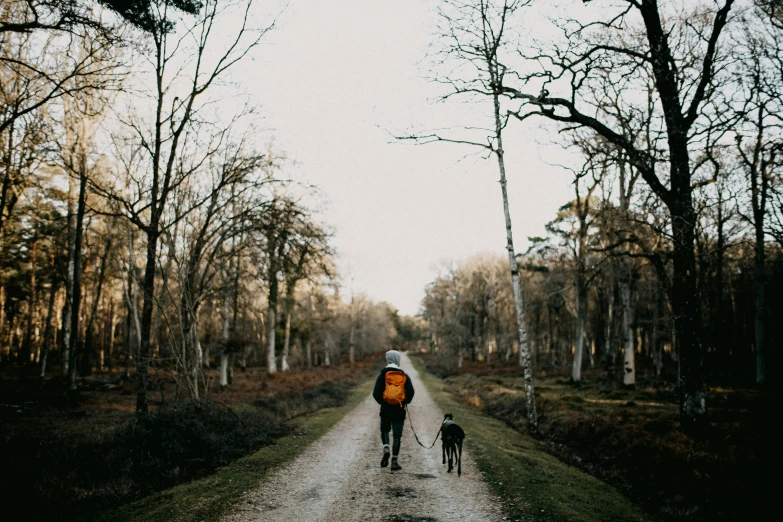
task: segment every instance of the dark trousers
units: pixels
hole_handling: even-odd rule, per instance
[[[398,456],[400,448],[402,435],[404,424],[404,419],[392,419],[381,415],[380,431],[381,429],[381,438],[384,445],[389,445],[389,432],[392,431],[394,440],[392,450],[392,455],[395,459]]]

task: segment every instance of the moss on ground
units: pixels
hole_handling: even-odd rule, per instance
[[[445,390],[443,381],[426,371],[419,357],[411,357],[413,363],[438,406],[444,411],[453,413],[457,422],[463,427],[467,435],[466,445],[484,476],[485,480],[503,502],[510,520],[533,521],[558,521],[575,520],[587,522],[596,521],[648,521],[647,515],[619,492],[600,480],[562,462],[545,451],[541,444],[528,435],[514,430],[498,420],[488,417],[453,400]]]
[[[98,513],[84,512],[73,521],[112,521],[179,522],[214,521],[229,513],[246,492],[256,488],[269,473],[297,457],[310,445],[330,429],[371,392],[374,380],[365,382],[352,390],[347,405],[336,408],[327,408],[297,419],[297,427],[290,435],[282,437],[273,444],[217,470],[213,475],[165,490],[111,510]]]

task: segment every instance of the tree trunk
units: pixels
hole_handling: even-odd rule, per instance
[[[767,382],[767,358],[765,338],[765,248],[764,240],[763,218],[757,221],[755,234],[754,267],[754,331],[756,359],[756,383],[763,387]]]
[[[52,324],[56,294],[58,289],[58,282],[56,279],[52,281],[47,310],[47,314],[44,332],[43,346],[40,363],[40,378],[41,382],[45,382],[48,358],[53,332]]]
[[[30,269],[29,283],[30,285],[30,298],[28,301],[27,325],[24,340],[22,346],[22,363],[26,364],[30,362],[33,351],[34,340],[33,340],[36,322],[36,315],[38,292],[36,278],[37,267],[36,263],[38,243],[37,234],[35,230],[31,248]]]
[[[614,290],[611,281],[608,293],[607,318],[606,322],[605,345],[606,368],[607,376],[610,380],[614,381],[615,377],[615,371],[616,351],[613,345],[613,323],[614,319],[613,315],[614,295]]]
[[[697,216],[693,204],[693,188],[689,146],[691,128],[693,121],[683,108],[682,88],[672,67],[671,51],[669,45],[669,36],[663,28],[658,2],[640,2],[635,5],[642,16],[651,50],[650,63],[663,111],[666,127],[669,162],[670,190],[653,187],[669,209],[671,219],[673,272],[672,289],[672,306],[674,315],[679,365],[680,417],[682,430],[692,433],[700,429],[706,421],[703,367],[703,333],[699,299],[695,253],[695,235]],[[714,19],[713,34],[717,36],[725,24],[734,0],[727,0]],[[704,74],[712,76],[712,70],[707,70],[706,61]],[[697,105],[692,105],[692,109],[698,109]]]
[[[220,386],[223,391],[228,385],[228,347],[230,331],[230,295],[228,291],[226,291],[224,296],[223,309],[223,325],[221,341],[220,366]],[[228,273],[232,274],[232,262],[230,259]]]
[[[124,345],[125,349],[124,372],[123,374],[125,379],[130,379],[130,371],[132,352],[131,336],[132,322],[132,310],[130,300],[128,298],[126,302],[127,307],[127,311],[125,325],[125,332]]]
[[[154,303],[157,246],[160,234],[160,224],[157,212],[153,207],[153,217],[147,229],[147,241],[145,271],[142,282],[143,300],[141,323],[141,341],[137,361],[138,388],[136,404],[136,411],[140,413],[148,412],[147,396],[149,367],[151,362],[152,344],[152,318]]]
[[[585,348],[585,320],[587,313],[587,294],[585,286],[585,281],[584,266],[581,259],[577,263],[576,292],[576,309],[577,315],[576,319],[575,348],[572,369],[572,381],[577,382],[581,381],[581,373]]]
[[[61,374],[64,380],[69,375],[71,338],[73,307],[74,274],[76,251],[75,245],[76,215],[76,194],[75,183],[72,177],[69,175],[67,238],[68,259],[66,275],[65,290],[66,290],[65,301],[62,317],[63,333],[61,353]]]
[[[103,286],[109,256],[112,246],[112,237],[110,234],[107,239],[100,267],[97,285],[88,321],[88,325],[86,330],[84,351],[85,357],[84,357],[86,365],[82,364],[82,373],[89,373],[89,359],[92,354],[93,347],[94,327],[95,319],[97,314]]]
[[[199,362],[202,358],[202,348],[199,337],[199,325],[197,317],[194,322],[193,329],[195,338],[195,342],[193,344],[195,350],[194,353],[191,375],[192,383],[192,393],[193,400],[198,401],[199,399],[199,377],[201,374],[199,370]]]
[[[176,240],[179,236],[179,227],[180,221],[176,219],[171,237],[176,239],[168,243],[169,248],[167,255],[166,263],[161,271],[160,277],[161,299],[168,295],[166,289],[170,276],[173,261],[176,256]],[[163,312],[162,304],[153,309],[153,315],[151,332],[152,332],[154,346],[153,353],[157,354],[159,349],[158,340],[160,325],[160,319]]]
[[[285,372],[289,370],[288,358],[289,354],[290,339],[291,317],[291,306],[287,303],[286,317],[285,324],[284,345],[282,358],[281,363],[281,370]]]
[[[267,337],[268,341],[267,352],[267,370],[269,374],[273,374],[277,372],[276,356],[275,351],[275,342],[276,316],[275,305],[270,301],[268,312]]]
[[[271,258],[268,272],[269,282],[268,309],[267,336],[267,373],[272,374],[277,373],[276,350],[275,352],[276,344],[277,310],[278,292],[279,286],[277,264],[274,259],[278,249],[273,245],[269,250]]]
[[[130,378],[130,372],[131,362],[135,360],[134,356],[138,354],[142,341],[142,331],[138,313],[138,287],[135,274],[136,269],[134,252],[133,235],[131,231],[129,222],[128,226],[129,232],[129,254],[128,279],[125,298],[126,298],[128,310],[126,340],[126,350],[125,373],[126,378]],[[136,336],[136,352],[133,348],[131,329],[135,330]]]
[[[680,380],[680,411],[681,425],[686,432],[692,432],[701,427],[705,421],[706,409],[704,390],[702,332],[701,317],[699,310],[694,247],[695,213],[692,205],[690,187],[690,176],[688,176],[687,187],[679,187],[679,192],[685,195],[680,202],[673,205],[671,210],[674,248],[673,253],[674,276],[672,290],[672,302],[674,315]]]
[[[237,251],[235,260],[231,257],[235,264],[235,268],[233,272],[232,299],[232,315],[230,327],[230,338],[233,343],[229,356],[227,382],[229,386],[233,384],[235,356],[239,346],[237,331],[239,312],[239,295],[240,289],[239,282],[242,268],[241,259],[241,255]],[[232,241],[232,250],[236,252],[237,246],[233,238]],[[242,348],[243,352],[246,350],[243,344]],[[232,186],[232,199],[234,194]],[[240,236],[240,243],[243,241]]]
[[[623,276],[619,281],[622,312],[622,337],[624,349],[623,376],[623,384],[627,386],[635,386],[635,362],[634,358],[635,352],[634,347],[632,299],[630,275],[630,269],[627,267],[623,267]]]
[[[224,349],[220,355],[220,386],[222,390],[226,389],[228,385],[228,369],[229,355]]]
[[[210,347],[208,343],[203,349],[202,356],[202,362],[203,368],[208,369],[209,369],[211,364],[210,357],[211,359],[210,351]]]
[[[496,147],[495,152],[498,163],[505,221],[509,264],[512,280],[512,289],[514,297],[519,347],[519,363],[523,368],[527,419],[529,424],[534,430],[537,426],[537,419],[534,392],[534,387],[529,347],[524,316],[524,306],[515,251],[513,241],[512,226],[507,191],[507,185],[502,138],[503,121],[500,114],[500,104],[499,95],[496,91],[493,97],[494,107]],[[489,64],[496,77],[492,80],[497,81],[497,73],[496,64]]]
[[[86,186],[87,178],[84,163],[87,159],[82,156],[80,168],[80,182],[74,238],[74,255],[73,260],[74,264],[73,277],[73,297],[71,309],[71,327],[69,353],[70,357],[69,368],[69,389],[76,389],[76,362],[78,358],[78,349],[80,342],[80,319],[79,315],[81,302],[81,281],[82,277],[81,256],[83,232],[83,222],[85,211]]]
[[[101,370],[104,370],[104,365],[108,366],[109,373],[113,372],[114,358],[115,324],[114,321],[114,306],[113,293],[109,292],[109,310],[105,325],[106,331],[106,341],[105,346],[102,350],[101,365]],[[105,357],[105,352],[108,351],[108,357]]]
[[[715,278],[715,291],[716,297],[713,323],[715,346],[719,353],[721,361],[727,366],[731,365],[728,348],[727,350],[726,328],[724,324],[724,302],[723,298],[724,290],[724,280],[725,238],[723,210],[724,201],[723,196],[722,183],[718,188],[717,219],[716,271]]]

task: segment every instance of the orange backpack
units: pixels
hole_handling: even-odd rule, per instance
[[[383,398],[387,403],[398,405],[402,407],[405,399],[405,390],[404,388],[407,378],[403,371],[388,371],[385,375],[385,380],[386,386],[383,394]]]

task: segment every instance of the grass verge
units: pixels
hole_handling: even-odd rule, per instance
[[[280,438],[275,443],[217,470],[215,474],[159,492],[115,509],[98,513],[83,513],[72,521],[115,521],[176,522],[214,521],[229,513],[245,493],[257,487],[269,473],[297,457],[312,443],[324,434],[371,392],[373,381],[367,381],[352,390],[347,405],[335,408],[326,408],[299,418],[291,434]]]
[[[536,381],[537,409],[539,424],[535,438],[555,457],[592,475],[614,487],[655,518],[674,521],[766,520],[782,519],[781,508],[775,501],[775,483],[767,478],[776,474],[781,462],[781,449],[770,413],[781,400],[775,392],[737,387],[711,387],[706,389],[708,427],[696,436],[690,436],[679,430],[678,393],[672,381],[649,375],[637,376],[636,387],[623,387],[594,370],[585,372],[583,382],[572,383],[562,374],[546,375],[543,369]],[[443,379],[446,392],[459,403],[500,421],[522,433],[527,433],[524,381],[521,368],[513,364],[465,362],[461,368],[450,365],[448,359],[422,355],[421,359],[431,373]]]
[[[353,389],[375,374],[380,363],[377,356],[364,358],[352,365],[341,365],[267,375],[263,368],[248,368],[246,372],[238,372],[228,390],[218,391],[209,386],[204,398],[197,403],[185,402],[177,394],[175,383],[158,375],[154,380],[157,387],[151,411],[143,415],[134,414],[134,385],[111,372],[97,373],[79,382],[77,391],[64,390],[58,379],[49,379],[43,387],[32,367],[0,366],[0,504],[13,520],[67,520],[86,514],[97,514],[211,475],[240,458],[250,455],[299,429],[300,422],[294,420],[321,410],[345,405]],[[216,370],[205,370],[207,383],[213,382]]]
[[[546,452],[536,440],[507,426],[498,420],[486,416],[456,401],[446,392],[443,381],[428,372],[418,356],[410,358],[435,401],[442,410],[453,413],[455,418],[467,433],[466,444],[488,484],[501,499],[511,520],[526,521],[556,521],[577,520],[586,522],[614,520],[631,521],[649,521],[646,514],[615,489],[598,479],[562,462]]]

